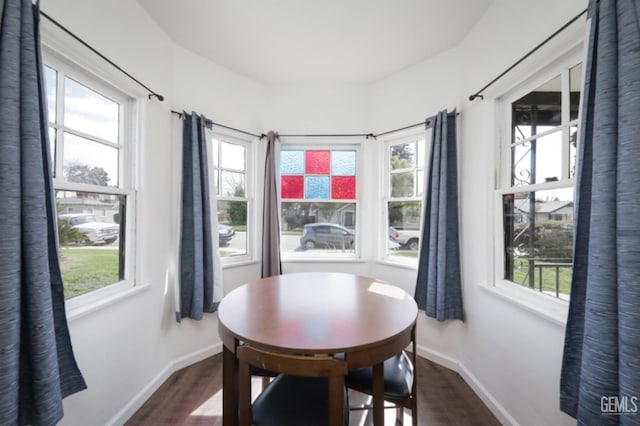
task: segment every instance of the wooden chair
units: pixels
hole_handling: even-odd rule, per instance
[[[271,371],[252,365],[250,365],[250,375],[253,377],[259,377],[261,380],[261,390],[264,391],[273,378],[275,378],[278,374],[278,373]],[[242,345],[246,344],[243,341]]]
[[[264,391],[269,384],[270,384],[271,380],[277,376],[277,373],[267,370],[251,365],[250,368],[250,375],[253,377],[261,377],[261,390]]]
[[[346,363],[331,356],[295,356],[271,352],[248,345],[237,347],[237,357],[239,361],[239,411],[240,425],[277,425],[282,426],[291,425],[295,426],[304,425],[347,425],[349,420],[349,409],[348,394],[344,384],[344,378],[348,371]],[[280,373],[256,399],[251,405],[250,369],[251,365],[270,371]]]
[[[411,332],[411,351],[409,355],[405,349],[384,361],[384,400],[393,404],[392,408],[396,408],[396,424],[403,425],[404,408],[411,409],[412,425],[417,426],[417,383],[415,370],[416,360],[416,331],[415,325]],[[345,381],[347,388],[369,395],[373,395],[373,367],[368,367],[349,371]],[[351,410],[368,410],[373,408],[369,405],[351,406]]]

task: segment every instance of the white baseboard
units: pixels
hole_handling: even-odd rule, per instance
[[[512,416],[508,412],[479,381],[475,375],[470,372],[465,365],[460,363],[458,360],[440,352],[430,349],[417,344],[417,354],[422,357],[457,372],[472,389],[502,424],[509,425],[518,426],[518,424]]]
[[[417,345],[417,354],[422,357],[443,366],[452,370],[458,372],[459,368],[459,361],[449,356],[442,353],[425,347],[421,345]]]
[[[172,361],[163,369],[136,395],[132,398],[130,402],[123,407],[107,424],[116,426],[123,425],[128,419],[132,417],[135,413],[151,396],[174,372],[214,355],[222,351],[222,343],[220,342],[212,345],[187,355],[182,356]]]
[[[190,354],[177,358],[171,362],[161,371],[127,404],[106,424],[115,426],[123,425],[151,396],[174,372],[221,352],[223,344],[220,342]],[[457,360],[443,353],[418,345],[417,350],[418,355],[431,361],[457,372],[487,406],[502,424],[518,426],[517,422],[508,412],[464,365]]]
[[[477,378],[477,377],[468,370],[464,364],[459,363],[458,372],[460,375],[503,425],[507,425],[518,426],[518,423],[510,414],[486,388],[482,384]]]

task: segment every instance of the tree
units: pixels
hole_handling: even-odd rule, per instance
[[[232,225],[246,225],[247,219],[247,207],[246,202],[242,201],[229,201],[229,215]],[[233,195],[237,197],[245,197],[245,192],[244,188],[242,184],[236,184],[235,189],[234,187]]]
[[[108,172],[107,172],[101,167],[94,167],[84,164],[73,163],[67,167],[66,174],[67,180],[70,182],[82,183],[103,186],[108,186],[109,178]]]
[[[58,231],[59,245],[64,246],[81,243],[85,240],[85,236],[78,230],[62,220],[58,219],[57,223],[58,225]]]
[[[342,204],[330,203],[313,203],[310,208],[313,209],[317,212],[317,218],[323,221],[334,223],[338,223],[338,218],[337,214],[343,206]]]
[[[391,197],[414,197],[414,172],[408,172],[406,173],[395,173],[391,175]],[[392,146],[391,151],[391,156],[390,160],[391,166],[391,170],[410,169],[413,167],[414,152],[410,148],[410,144],[400,144]]]
[[[421,201],[401,201],[399,202],[389,202],[388,209],[389,225],[395,227],[402,229],[407,226],[418,228],[420,223],[421,205]]]
[[[391,148],[392,163],[394,157],[399,159],[408,160],[408,161],[412,160],[414,156],[414,152],[410,149],[411,145],[407,144],[399,144],[397,145],[393,145]]]

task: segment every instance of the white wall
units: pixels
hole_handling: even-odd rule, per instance
[[[418,329],[421,354],[458,369],[505,422],[524,424],[568,424],[571,420],[558,411],[558,387],[563,331],[562,325],[545,319],[500,296],[486,287],[492,278],[492,215],[490,210],[495,114],[491,99],[469,103],[466,98],[586,6],[586,0],[554,1],[497,0],[460,46],[369,86],[351,85],[284,85],[265,87],[174,45],[134,1],[43,0],[41,8],[166,98],[164,103],[142,99],[143,111],[138,201],[139,283],[148,286],[124,300],[70,321],[70,328],[76,355],[90,389],[65,399],[65,425],[103,424],[113,419],[124,419],[173,369],[221,349],[214,314],[201,321],[174,322],[172,285],[175,271],[175,226],[177,215],[176,128],[178,121],[169,110],[194,110],[218,122],[258,133],[273,129],[282,133],[341,133],[380,132],[419,122],[442,108],[461,111],[461,232],[466,322],[439,323],[420,315]],[[413,293],[416,269],[395,267],[376,261],[376,232],[365,232],[361,242],[365,260],[358,263],[329,263],[285,262],[284,272],[326,270],[350,272],[382,278]],[[382,229],[378,187],[379,147],[374,140],[363,143],[362,153],[366,167],[362,180],[361,226],[366,230]],[[259,276],[259,264],[224,269],[226,291]],[[510,76],[494,94],[506,89]]]
[[[264,129],[263,119],[266,102],[266,89],[262,84],[250,79],[239,75],[221,66],[203,58],[175,44],[173,48],[173,70],[172,79],[173,83],[172,100],[171,104],[174,109],[180,112],[184,109],[189,113],[193,110],[204,115],[215,122],[234,127],[260,135]]]
[[[343,84],[335,85],[318,83],[311,85],[294,84],[290,85],[276,85],[267,87],[267,103],[264,113],[264,121],[269,130],[273,130],[283,134],[294,134],[361,133],[367,131],[369,105],[367,100],[368,86]]]
[[[466,96],[472,94],[586,7],[586,1],[555,2],[550,0],[532,2],[520,1],[497,1],[460,46],[466,61],[462,98],[462,219],[462,228],[466,311],[468,320],[462,337],[459,361],[463,367],[462,374],[490,397],[502,410],[500,420],[526,425],[541,424],[547,425],[574,424],[574,420],[559,410],[559,382],[564,336],[564,325],[527,309],[493,291],[487,291],[487,284],[492,283],[492,248],[493,216],[491,208],[493,180],[496,109],[491,98],[510,89],[512,85],[544,63],[546,55],[558,55],[567,44],[557,42],[569,34],[583,35],[583,24],[577,24],[498,84],[486,92],[485,100],[467,101]]]
[[[420,344],[429,349],[438,348],[446,338],[454,341],[443,350],[459,363],[459,371],[504,423],[528,425],[570,424],[573,420],[559,411],[559,377],[564,331],[562,322],[548,318],[522,306],[492,288],[493,192],[494,149],[497,117],[493,97],[506,91],[543,62],[545,55],[555,55],[562,51],[567,41],[550,43],[537,58],[526,62],[485,94],[487,99],[468,102],[467,97],[508,67],[571,18],[586,8],[586,0],[559,2],[548,0],[538,2],[497,0],[460,45],[438,56],[374,84],[372,88],[372,120],[381,130],[418,122],[440,109],[456,107],[461,113],[460,161],[461,229],[463,279],[466,322],[457,326],[428,321],[422,324]],[[567,34],[580,34],[583,28],[576,24],[577,30],[568,30]],[[455,349],[455,334],[460,347]]]
[[[261,131],[264,90],[260,85],[178,48],[135,1],[119,0],[104,2],[93,0],[43,0],[42,10],[57,20],[138,79],[165,97],[165,101],[148,100],[144,91],[118,74],[116,79],[130,85],[131,94],[139,98],[140,114],[137,198],[137,289],[122,299],[80,315],[71,309],[69,325],[77,361],[89,388],[64,399],[65,416],[60,424],[72,425],[101,424],[127,419],[142,400],[176,368],[220,350],[216,316],[208,314],[203,321],[186,321],[176,324],[173,304],[176,244],[177,196],[179,142],[173,134],[180,122],[170,109],[193,109],[217,121],[245,129]],[[257,276],[258,268],[254,265],[224,270],[225,286],[229,289]],[[80,60],[80,66],[101,67],[101,61],[88,54],[87,62]],[[57,29],[44,21],[45,32],[64,38]],[[109,65],[104,67],[113,72]]]
[[[142,290],[122,300],[79,317],[72,312],[69,327],[78,364],[87,382],[88,389],[64,399],[65,417],[60,424],[104,424],[128,403],[168,362],[168,346],[161,343],[162,329],[167,324],[162,312],[165,305],[163,293],[168,251],[171,246],[167,232],[157,231],[167,229],[171,217],[162,194],[171,183],[172,176],[159,172],[170,165],[170,141],[167,136],[170,132],[170,116],[167,102],[150,101],[143,95],[141,99],[142,127],[138,144],[143,159],[153,155],[154,161],[141,161],[139,169],[139,190],[137,198],[140,213],[137,232],[140,258],[137,264],[139,280]],[[44,0],[41,5],[43,10],[156,91],[169,97],[171,86],[171,43],[135,2],[121,1],[110,2],[67,0]],[[93,61],[100,64],[100,58]]]

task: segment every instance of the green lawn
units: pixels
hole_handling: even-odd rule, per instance
[[[555,295],[556,287],[556,267],[544,267],[542,268],[534,268],[534,277],[535,289],[539,290],[540,275],[539,277],[540,270],[542,270],[542,290],[546,292],[551,292]],[[529,262],[524,259],[514,259],[514,282],[525,286],[529,286],[529,278],[528,274],[529,268]],[[559,292],[561,294],[569,295],[570,291],[572,272],[572,268],[561,267],[558,274]]]
[[[61,248],[60,254],[61,260],[62,278],[63,276],[65,300],[108,285],[113,284],[119,281],[119,272],[118,249],[63,248]]]
[[[223,225],[227,225],[233,227],[234,231],[245,232],[246,232],[247,228],[247,225],[245,224],[241,224],[223,223],[222,222],[219,224]]]
[[[399,249],[393,249],[395,250],[390,250],[389,255],[392,256],[404,257],[408,258],[412,258],[414,259],[418,257],[418,251],[403,250]]]

